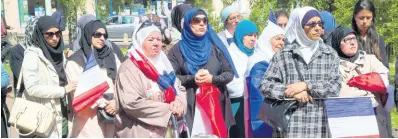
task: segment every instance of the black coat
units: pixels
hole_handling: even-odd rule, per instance
[[[234,74],[232,69],[224,55],[221,50],[220,50],[215,46],[212,47],[211,55],[207,63],[201,67],[207,69],[213,77],[213,84],[215,84],[221,93],[219,99],[222,110],[225,123],[227,128],[235,124],[235,121],[232,112],[231,104],[229,96],[226,85],[233,80]],[[188,104],[186,116],[186,121],[187,119],[189,129],[192,130],[193,119],[195,114],[196,90],[198,89],[198,85],[195,83],[194,76],[189,74],[187,68],[185,60],[179,48],[179,44],[178,43],[170,49],[168,53],[168,57],[175,71],[177,78],[181,81],[182,85],[186,88],[187,94],[187,104]]]
[[[10,63],[10,67],[12,71],[14,79],[14,87],[16,88],[18,80],[19,75],[21,70],[22,64],[24,57],[24,53],[25,49],[19,44],[18,44],[12,48],[11,51]],[[20,92],[23,92],[25,89],[23,82],[23,80],[21,83]]]

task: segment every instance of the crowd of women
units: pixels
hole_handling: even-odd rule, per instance
[[[69,137],[77,138],[90,137],[119,137],[126,138],[143,137],[147,138],[174,137],[173,131],[178,129],[179,137],[190,137],[198,122],[194,120],[198,115],[199,96],[208,95],[202,89],[208,86],[220,93],[215,97],[216,105],[204,111],[220,112],[227,135],[218,137],[295,137],[306,138],[331,137],[325,110],[325,99],[332,97],[352,97],[369,96],[375,111],[380,137],[389,137],[391,133],[390,113],[383,108],[386,103],[386,92],[376,92],[351,80],[372,73],[377,73],[381,78],[385,86],[389,85],[389,72],[384,40],[376,31],[374,21],[376,8],[370,0],[359,0],[354,8],[351,27],[345,27],[337,24],[332,14],[325,11],[320,12],[309,6],[294,9],[290,15],[282,10],[270,14],[267,25],[261,33],[253,22],[244,19],[236,7],[228,6],[221,11],[221,21],[225,28],[217,34],[210,25],[207,13],[203,10],[184,4],[174,7],[171,14],[172,24],[170,31],[164,31],[159,22],[143,19],[133,33],[131,47],[125,56],[116,44],[108,40],[108,34],[105,24],[98,20],[92,15],[83,15],[77,22],[77,38],[73,42],[72,52],[65,55],[63,38],[59,25],[54,18],[49,16],[33,17],[27,25],[24,40],[12,48],[10,63],[15,85],[21,81],[21,88],[16,92],[16,96],[51,108],[56,112],[55,123],[46,137],[62,138]],[[97,75],[105,76],[109,87],[104,94],[108,99],[101,99],[80,111],[76,112],[72,109],[72,100],[80,79],[91,56],[93,56],[101,70]],[[287,129],[280,130],[267,121],[267,117],[261,116],[263,99],[294,100],[296,107],[290,115]],[[100,121],[98,109],[101,105],[109,117],[115,117],[109,122]],[[172,47],[163,50],[165,33],[170,33]],[[176,117],[182,124],[172,127],[171,117]],[[2,136],[7,138],[7,133],[3,136],[3,129],[7,128],[6,122],[2,121]],[[2,88],[8,84],[2,74]],[[248,125],[246,113],[250,113]],[[41,137],[34,134],[27,137]]]

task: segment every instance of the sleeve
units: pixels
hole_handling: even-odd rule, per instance
[[[381,62],[382,62],[384,66],[388,68],[389,66],[388,60],[388,56],[386,52],[386,46],[383,38],[380,36],[379,39],[379,44],[380,54],[382,58],[383,58]]]
[[[331,64],[330,62],[330,70],[328,75],[328,79],[327,80],[317,81],[309,80],[303,81],[307,84],[309,92],[313,98],[322,98],[335,97],[339,96],[339,94],[341,87],[342,80],[341,77],[339,70],[339,57],[338,57],[336,52],[334,52],[333,55],[333,60]]]
[[[25,54],[24,60],[22,64],[23,79],[25,87],[26,90],[29,95],[32,96],[40,98],[60,98],[64,97],[66,92],[64,88],[64,87],[53,85],[46,85],[40,84],[40,76],[42,71],[39,71],[39,57],[36,55],[29,52]]]
[[[171,50],[170,48],[169,54],[168,52],[167,56],[169,60],[172,65],[177,77],[181,82],[182,85],[188,88],[192,87],[196,85],[195,80],[195,79],[194,75],[182,75],[181,66],[184,64],[178,61],[178,58],[175,54],[180,52],[176,50],[178,50],[177,47],[179,47],[177,43]]]
[[[121,110],[125,112],[128,116],[141,122],[150,125],[162,127],[166,127],[172,113],[169,109],[169,104],[152,100],[147,100],[143,93],[146,90],[142,86],[142,82],[143,78],[139,78],[140,74],[133,74],[127,73],[130,71],[123,71],[118,74],[118,77],[116,83],[116,88],[117,102]]]
[[[220,75],[213,75],[213,79],[212,80],[214,84],[218,86],[219,85],[226,85],[232,81],[234,77],[234,74],[232,68],[222,52],[217,49],[219,48],[215,48],[215,49],[217,52],[219,60],[221,61],[222,71]]]
[[[24,54],[24,49],[19,49],[23,46],[20,46],[19,44],[15,46],[11,49],[10,62],[10,67],[13,73],[14,77],[17,77],[14,79],[18,79],[21,70]],[[15,82],[13,83],[15,83],[19,82],[17,81]],[[23,83],[22,81],[21,85]]]
[[[5,69],[4,65],[2,63],[1,68],[1,88],[4,88],[8,86],[6,85],[9,85],[10,80],[9,82],[9,76],[6,70]]]
[[[261,82],[260,89],[264,97],[268,98],[279,99],[284,99],[284,92],[288,86],[284,83],[285,81],[282,71],[285,71],[282,61],[283,60],[274,60],[278,58],[277,54],[276,57],[275,57],[271,60],[270,65],[265,73],[263,78]]]
[[[368,55],[367,57],[371,63],[371,72],[374,72],[379,73],[379,74],[383,81],[385,86],[387,87],[389,84],[389,72],[388,68],[387,68],[373,55]]]
[[[180,101],[181,103],[184,107],[184,112],[186,112],[187,106],[186,90],[184,86],[181,85],[181,81],[178,79],[177,78],[174,86],[176,89],[178,96],[177,95],[176,100]]]

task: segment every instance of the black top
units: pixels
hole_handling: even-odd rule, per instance
[[[215,46],[210,48],[212,48],[211,54],[207,63],[200,68],[208,69],[209,73],[213,75],[213,84],[215,84],[221,93],[219,99],[223,114],[226,126],[229,127],[235,124],[235,121],[232,114],[231,105],[230,99],[227,90],[226,85],[233,80],[234,74],[232,69],[228,62],[221,51]],[[181,52],[179,47],[179,43],[178,43],[169,50],[168,57],[175,71],[176,75],[186,89],[187,93],[187,100],[188,104],[186,118],[188,125],[189,129],[192,130],[192,127],[194,115],[196,98],[196,91],[198,88],[198,84],[197,86],[194,79],[194,75],[190,75],[188,72],[186,63],[184,58]]]
[[[12,71],[14,79],[14,86],[16,89],[16,87],[18,80],[18,79],[21,69],[24,57],[24,53],[25,49],[19,44],[15,45],[17,46],[12,47],[11,51],[10,62],[10,67]],[[20,92],[23,92],[25,90],[24,85],[22,80],[20,88]]]

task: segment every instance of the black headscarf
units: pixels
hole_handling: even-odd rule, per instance
[[[102,68],[106,68],[108,77],[109,77],[113,80],[117,79],[116,78],[116,60],[113,51],[109,45],[108,47],[104,41],[104,47],[100,49],[95,49],[94,54],[97,64]],[[105,25],[98,20],[94,20],[89,22],[88,22],[85,26],[79,43],[86,58],[88,58],[90,55],[92,51],[92,37],[95,32],[99,29],[101,28],[105,29],[106,34],[108,34]]]
[[[359,54],[359,49],[357,52],[354,56],[348,56],[342,52],[341,48],[340,47],[340,42],[348,35],[352,33],[354,33],[356,36],[356,32],[352,29],[347,27],[342,26],[337,28],[332,32],[331,37],[332,37],[331,42],[332,47],[335,49],[338,54],[340,58],[340,59],[344,59],[353,62],[358,58]]]
[[[176,28],[180,33],[182,29],[181,26],[181,21],[183,17],[184,19],[184,15],[187,10],[191,8],[192,8],[192,6],[188,4],[180,4],[182,5],[175,6],[172,10],[171,15],[172,23],[172,27]]]
[[[45,34],[49,29],[54,27],[59,29],[59,25],[58,24],[54,18],[50,16],[43,16],[38,19],[35,30],[32,37],[34,43],[43,51],[44,55],[52,64],[57,72],[57,73],[59,77],[59,84],[62,86],[66,85],[67,81],[66,76],[63,65],[64,59],[63,52],[64,46],[62,34],[61,36],[58,45],[55,47],[51,47],[46,40],[44,36],[44,32]]]

